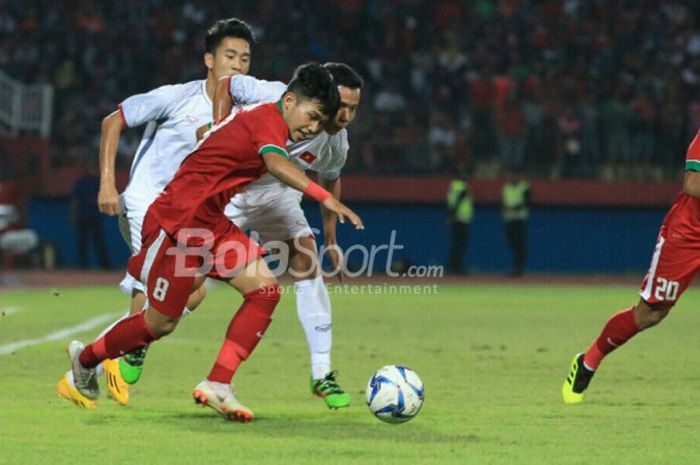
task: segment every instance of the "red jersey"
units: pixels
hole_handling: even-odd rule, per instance
[[[267,103],[245,107],[230,115],[214,127],[205,138],[183,162],[171,182],[149,208],[149,212],[166,232],[174,237],[182,228],[204,228],[216,233],[228,226],[229,220],[222,214],[228,201],[250,182],[260,177],[266,170],[262,157],[265,153],[274,152],[288,157],[285,147],[289,134],[288,126],[283,118],[279,103]]]
[[[664,225],[672,228],[674,232],[688,239],[700,239],[700,200],[681,192],[676,198],[671,208],[664,221]],[[700,130],[689,146],[686,156],[685,170],[700,172]]]

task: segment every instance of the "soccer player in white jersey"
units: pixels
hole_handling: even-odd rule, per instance
[[[246,187],[244,191],[233,198],[226,209],[227,216],[241,229],[256,232],[263,244],[273,241],[284,242],[289,248],[289,273],[295,280],[296,301],[298,316],[306,335],[311,357],[311,392],[324,399],[327,406],[334,409],[348,407],[350,403],[350,395],[342,390],[336,379],[337,371],[331,369],[332,324],[330,299],[319,268],[316,240],[300,205],[302,197],[272,176],[266,174]],[[353,120],[359,105],[363,80],[350,66],[340,63],[326,63],[325,67],[332,73],[341,97],[341,106],[335,117],[326,124],[325,130],[312,138],[294,143],[288,142],[287,149],[291,160],[303,170],[316,171],[321,185],[339,199],[341,192],[340,174],[345,163],[349,147],[346,128]],[[214,103],[214,120],[219,121],[235,106],[279,100],[286,87],[284,83],[258,80],[250,76],[234,76],[219,83]],[[342,274],[342,264],[336,238],[336,216],[322,208],[325,245],[333,266]]]
[[[254,36],[249,26],[237,18],[218,20],[207,32],[203,59],[207,70],[206,78],[181,84],[163,86],[146,93],[134,95],[124,100],[115,111],[103,119],[100,148],[100,188],[98,198],[98,209],[109,216],[120,214],[120,230],[133,254],[141,249],[141,228],[147,209],[174,176],[184,158],[191,153],[197,142],[196,129],[211,120],[212,100],[218,81],[226,76],[247,74],[250,68],[251,52]],[[137,382],[141,372],[146,349],[139,349],[117,360],[108,360],[103,363],[110,396],[119,403],[126,404],[128,400],[128,385]],[[120,198],[116,188],[114,172],[116,154],[120,135],[125,128],[132,128],[146,124],[146,128],[131,167],[129,183]],[[123,291],[131,295],[130,314],[138,313],[147,305],[143,285],[127,273],[120,285]],[[190,296],[185,310],[194,310],[204,298],[203,285]]]

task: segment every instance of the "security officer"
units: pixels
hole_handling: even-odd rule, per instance
[[[527,221],[529,216],[530,196],[530,187],[528,182],[522,175],[516,174],[509,174],[503,187],[502,192],[502,212],[506,230],[506,234],[508,242],[512,255],[512,261],[511,276],[517,277],[523,275],[526,256],[527,238]]]
[[[447,196],[448,215],[448,221],[450,228],[450,247],[448,261],[448,271],[452,273],[462,273],[462,265],[464,256],[467,248],[469,235],[469,226],[472,220],[473,214],[473,202],[468,183],[465,169],[460,169],[460,177],[453,180],[450,184]]]

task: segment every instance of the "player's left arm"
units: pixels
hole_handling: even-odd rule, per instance
[[[349,146],[347,132],[345,129],[330,138],[330,159],[328,164],[318,173],[321,186],[330,192],[336,199],[340,200],[341,196],[341,173],[346,163]],[[321,206],[321,210],[324,229],[324,236],[326,245],[337,245],[336,226],[337,218],[335,214]]]
[[[339,221],[343,224],[346,217],[358,229],[364,229],[364,226],[359,216],[338,200],[329,192],[310,179],[298,168],[293,163],[288,160],[286,153],[282,154],[275,150],[272,150],[261,153],[268,172],[277,178],[285,184],[310,196],[315,199],[327,209],[337,215]]]
[[[700,172],[691,170],[686,170],[685,173],[683,185],[683,192],[688,195],[697,199],[700,199]]]
[[[337,241],[336,227],[337,223],[337,215],[333,212],[328,210],[322,204],[320,205],[323,223],[325,248],[328,254],[333,270],[338,272],[338,276],[341,282],[344,282],[343,263],[343,255]],[[340,200],[341,196],[341,178],[337,177],[329,180],[321,177],[320,181],[320,185],[332,194],[334,198]]]
[[[337,243],[336,228],[337,216],[332,212],[326,209],[321,204],[321,210],[323,222],[325,242],[327,243]],[[321,178],[319,184],[333,195],[337,200],[341,200],[341,178],[337,176],[337,178],[329,180]]]

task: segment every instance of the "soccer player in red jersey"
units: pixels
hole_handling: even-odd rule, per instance
[[[667,316],[673,306],[690,284],[700,268],[700,130],[689,146],[686,157],[683,191],[677,196],[660,229],[649,269],[643,281],[640,293],[641,298],[638,305],[621,310],[610,318],[597,338],[593,342],[587,351],[574,357],[570,373],[563,385],[562,390],[563,401],[568,404],[575,404],[583,401],[584,393],[601,361],[610,353],[641,331],[658,324]]]
[[[272,313],[279,300],[279,288],[275,278],[261,258],[265,251],[233,225],[224,214],[224,208],[232,196],[239,192],[250,182],[269,172],[290,186],[306,193],[337,214],[341,223],[346,218],[359,229],[363,227],[360,218],[317,184],[311,181],[289,161],[285,147],[287,140],[298,141],[319,132],[323,122],[337,113],[340,102],[337,88],[329,72],[317,63],[299,67],[279,102],[244,107],[215,126],[184,161],[173,179],[148,210],[143,224],[141,251],[129,259],[128,272],[145,284],[150,305],[147,310],[124,319],[86,348],[75,340],[68,346],[72,367],[65,375],[63,383],[75,404],[94,409],[99,392],[95,367],[102,361],[144,346],[172,332],[177,324],[189,295],[208,277],[225,281],[244,296],[244,301],[228,327],[224,344],[208,377],[195,388],[194,395],[197,402],[210,406],[231,420],[251,421],[254,414],[236,399],[230,386],[233,375],[243,360],[249,357],[270,323]]]

